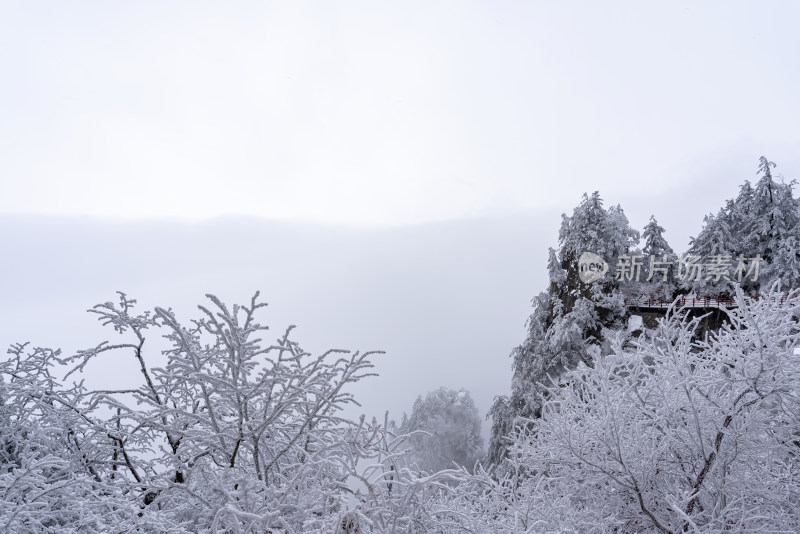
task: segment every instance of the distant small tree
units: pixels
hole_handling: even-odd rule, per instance
[[[471,470],[483,454],[483,440],[481,436],[481,420],[469,392],[463,389],[457,391],[443,387],[427,394],[424,400],[420,395],[414,404],[411,415],[404,418],[400,428],[401,433],[409,433],[408,442],[412,448],[411,458],[423,471],[433,472],[453,468],[454,464]]]

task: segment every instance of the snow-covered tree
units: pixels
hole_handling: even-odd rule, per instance
[[[600,346],[604,342],[606,329],[621,327],[628,314],[615,276],[608,276],[589,283],[581,282],[578,271],[578,260],[584,252],[591,252],[601,257],[613,267],[620,256],[627,255],[638,242],[639,233],[631,228],[623,211],[618,205],[605,209],[597,191],[590,196],[585,195],[571,216],[563,215],[559,236],[559,251],[550,250],[548,267],[550,279],[550,288],[533,299],[534,310],[528,321],[528,334],[526,340],[512,352],[514,374],[511,398],[497,397],[490,412],[493,422],[488,459],[495,464],[501,461],[505,454],[504,438],[514,427],[518,418],[538,417],[542,394],[546,392],[546,387],[567,370],[573,368],[580,362],[591,362],[600,352]]]
[[[667,317],[651,335],[643,336],[632,347],[617,342],[612,352],[589,366],[581,363],[551,386],[540,417],[516,428],[501,477],[480,472],[463,484],[457,498],[448,497],[447,504],[462,514],[462,531],[520,534],[534,532],[640,532],[751,533],[800,531],[800,359],[794,352],[800,348],[800,297],[782,302],[782,294],[776,291],[761,300],[750,300],[739,290],[727,325],[699,342],[694,334],[700,320],[678,311]]]
[[[533,462],[532,469],[547,472],[550,492],[571,494],[571,514],[620,530],[717,532],[729,530],[740,532],[796,531],[800,525],[800,482],[797,478],[800,426],[800,365],[793,351],[798,344],[797,312],[800,308],[800,299],[780,304],[779,293],[757,302],[748,300],[740,291],[729,323],[705,341],[693,341],[697,321],[677,315],[662,323],[651,339],[643,340],[635,350],[625,351],[620,348],[591,368],[579,366],[552,395],[541,420],[536,423],[536,441],[522,453]]]
[[[651,216],[649,222],[644,228],[642,235],[642,239],[644,243],[642,251],[645,255],[650,255],[661,256],[665,254],[671,255],[675,253],[663,235],[666,229],[659,225],[654,216]]]
[[[739,205],[729,200],[725,209],[720,210],[716,216],[709,214],[704,217],[704,225],[697,237],[692,237],[689,253],[699,256],[726,255],[733,256],[736,250],[740,250],[742,246],[739,232],[743,223],[737,216]]]
[[[471,470],[479,459],[484,455],[480,416],[468,391],[461,389],[457,391],[446,388],[440,388],[427,394],[424,399],[420,396],[415,402],[410,416],[405,417],[400,427],[400,432],[409,435],[408,444],[412,451],[410,458],[423,471],[434,472],[452,468],[457,465]]]
[[[90,310],[123,338],[114,344],[104,342],[66,359],[51,350],[12,346],[12,357],[0,365],[0,419],[3,450],[0,477],[0,522],[6,521],[4,531],[29,532],[111,531],[110,522],[149,532],[314,532],[333,524],[349,503],[346,481],[361,468],[357,458],[378,454],[380,427],[350,422],[341,416],[342,407],[355,401],[346,387],[370,374],[372,353],[332,350],[316,357],[305,352],[290,337],[292,327],[272,342],[263,342],[266,329],[256,318],[265,305],[254,299],[247,305],[229,307],[211,295],[211,306],[200,306],[202,316],[185,327],[170,309],[159,308],[137,314],[134,301],[121,293],[119,303],[103,303]],[[87,390],[80,383],[67,387],[57,377],[64,365],[72,366],[69,377],[79,377],[87,365],[114,358],[133,358],[139,371],[139,386],[118,390]],[[144,341],[160,330],[171,344],[162,355],[147,352]]]
[[[665,229],[659,225],[654,216],[651,216],[648,224],[644,227],[642,237],[644,244],[642,251],[645,256],[644,264],[642,268],[647,274],[642,274],[642,283],[634,290],[638,293],[634,297],[646,295],[665,300],[669,303],[673,299],[676,287],[675,283],[674,252],[664,236]]]
[[[740,258],[750,263],[759,257],[762,261],[757,280],[753,280],[754,276],[733,276],[731,282],[738,282],[749,292],[757,292],[760,288],[769,287],[775,280],[781,280],[784,288],[800,286],[800,250],[795,246],[800,240],[800,200],[794,197],[792,190],[795,182],[786,183],[776,180],[772,173],[775,164],[762,156],[759,161],[758,172],[761,176],[754,186],[747,181],[742,185],[736,198],[728,201],[716,216],[710,214],[704,218],[704,226],[696,238],[692,238],[689,253],[699,256],[723,255],[738,263]],[[704,283],[692,286],[702,291]]]
[[[108,444],[108,436],[93,425],[92,408],[84,405],[86,392],[81,386],[63,387],[53,374],[62,359],[58,351],[18,344],[9,349],[9,358],[0,364],[0,531],[19,533],[111,532],[126,524],[131,532],[185,531],[178,526],[162,521],[158,512],[142,517],[139,501],[130,498],[129,487],[110,483],[112,458]]]
[[[98,305],[89,310],[121,337],[116,343],[103,342],[67,358],[52,350],[14,344],[7,360],[0,362],[0,531],[20,533],[120,532],[145,533],[373,534],[443,532],[462,520],[450,504],[469,473],[463,468],[422,475],[405,452],[414,436],[395,432],[387,422],[344,419],[341,408],[356,401],[346,388],[371,374],[373,352],[328,351],[316,357],[303,351],[291,338],[292,326],[272,341],[265,341],[268,330],[257,321],[266,306],[255,297],[247,304],[230,307],[209,294],[210,305],[200,307],[200,317],[189,323],[179,321],[175,313],[165,307],[137,313],[136,301],[121,293],[118,302]],[[426,415],[421,406],[412,417],[422,426],[454,417],[447,439],[466,429],[466,443],[450,441],[452,459],[469,466],[480,450],[479,422],[469,395],[465,391],[455,392],[450,409]],[[97,390],[83,387],[85,368],[116,358],[132,359],[139,375],[130,388]],[[151,341],[161,333],[167,345],[158,351]]]

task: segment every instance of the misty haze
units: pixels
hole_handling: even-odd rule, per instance
[[[391,3],[144,2],[129,5],[0,2],[0,251],[0,533],[289,533],[800,532],[800,193],[800,100],[798,5],[788,2]]]

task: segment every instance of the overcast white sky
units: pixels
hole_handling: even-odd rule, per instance
[[[464,385],[488,384],[479,399],[482,410],[510,376],[507,354],[521,339],[530,297],[543,288],[547,245],[555,245],[560,212],[570,212],[585,191],[599,190],[607,203],[620,203],[639,230],[654,213],[679,251],[699,229],[704,214],[717,210],[745,179],[754,179],[758,156],[767,155],[787,179],[800,178],[800,2],[281,2],[0,2],[0,223],[0,243],[5,253],[0,316],[7,328],[2,344],[40,333],[79,345],[74,328],[41,320],[41,308],[79,311],[121,289],[139,289],[153,306],[198,302],[209,290],[230,301],[261,287],[267,300],[283,302],[279,324],[306,322],[325,344],[327,312],[352,333],[340,341],[395,351],[396,368],[386,368],[387,381],[409,381],[415,361],[458,367]],[[264,248],[257,254],[223,261],[227,235],[247,236]],[[411,398],[445,380],[445,370],[404,389]],[[243,219],[198,223],[220,215],[271,218],[271,224]],[[278,251],[289,242],[300,248],[291,261]],[[319,253],[328,236],[343,248]],[[341,225],[360,228],[358,237],[345,233]]]
[[[268,2],[5,2],[0,3],[0,172],[3,179],[0,212],[75,213],[120,217],[203,217],[232,214],[363,224],[420,222],[556,206],[561,212],[575,204],[583,191],[600,189],[604,197],[656,202],[659,196],[714,178],[733,161],[747,178],[762,152],[797,177],[800,115],[800,4],[793,2]]]

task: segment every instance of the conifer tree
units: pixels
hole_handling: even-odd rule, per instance
[[[581,362],[591,365],[592,359],[600,355],[605,329],[622,327],[628,314],[618,283],[611,274],[590,283],[581,282],[578,270],[578,261],[583,252],[592,252],[603,258],[612,266],[616,265],[618,257],[629,253],[639,240],[639,233],[630,227],[628,220],[620,206],[605,207],[597,191],[590,196],[585,195],[572,216],[562,215],[562,223],[559,234],[559,251],[550,249],[548,267],[550,281],[549,289],[533,299],[534,310],[528,321],[528,335],[524,342],[512,351],[513,366],[512,392],[510,398],[498,397],[490,412],[493,422],[489,451],[489,462],[499,463],[505,455],[504,438],[518,423],[519,418],[539,417],[543,392],[565,372]]]
[[[644,227],[642,237],[644,244],[642,251],[647,262],[644,266],[647,270],[647,277],[639,289],[639,296],[647,294],[653,297],[670,301],[674,297],[675,287],[674,251],[667,241],[664,236],[665,229],[659,225],[655,217],[651,215],[649,223]]]
[[[673,254],[674,251],[663,236],[665,229],[659,225],[654,216],[651,216],[649,222],[645,227],[642,236],[644,242],[643,253],[647,255],[654,255],[659,256],[665,254]]]
[[[797,247],[800,237],[800,201],[793,196],[794,181],[787,183],[775,179],[772,172],[776,165],[763,156],[759,160],[758,172],[760,177],[754,187],[748,180],[742,185],[736,199],[729,200],[716,216],[711,215],[705,216],[703,228],[696,238],[692,238],[689,253],[699,256],[725,255],[730,256],[735,265],[741,256],[742,260],[761,258],[758,278],[745,276],[732,281],[740,282],[745,289],[755,293],[761,288],[770,286],[773,281],[780,280],[784,288],[795,287],[800,283],[800,252]]]

